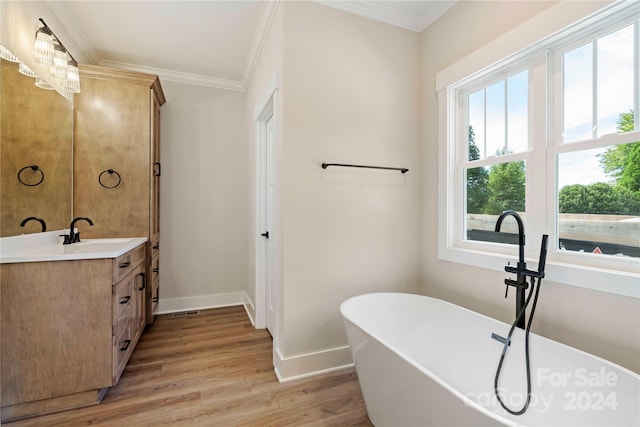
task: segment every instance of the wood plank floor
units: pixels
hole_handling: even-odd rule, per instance
[[[272,364],[272,340],[267,331],[254,329],[242,307],[237,306],[202,311],[194,316],[172,318],[168,315],[156,316],[155,322],[143,334],[117,386],[110,389],[100,405],[9,423],[9,427],[36,426],[157,426],[169,424],[175,426],[371,426],[354,370],[350,369],[282,384],[278,383]]]

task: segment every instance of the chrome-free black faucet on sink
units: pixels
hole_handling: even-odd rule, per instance
[[[80,242],[80,232],[75,233],[75,225],[77,221],[83,220],[89,223],[90,227],[94,225],[92,220],[86,217],[77,217],[72,220],[70,226],[70,230],[69,235],[63,234],[64,240],[63,244],[66,245],[74,243]]]
[[[36,221],[40,223],[42,228],[41,232],[46,232],[46,222],[41,218],[33,216],[23,219],[23,220],[20,224],[21,227],[25,227],[26,224],[30,221]]]

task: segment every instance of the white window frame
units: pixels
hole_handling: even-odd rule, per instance
[[[585,38],[595,38],[602,27],[637,12],[632,2],[618,2],[602,7],[601,3],[583,3],[561,2],[465,58],[442,71],[436,77],[436,88],[438,92],[439,136],[439,217],[438,255],[440,259],[499,271],[518,254],[513,245],[464,240],[466,215],[463,196],[466,185],[463,181],[462,164],[480,166],[492,164],[492,159],[469,162],[462,158],[467,153],[458,142],[458,136],[464,136],[465,141],[468,130],[460,118],[466,102],[460,100],[460,90],[488,76],[498,78],[499,74],[510,75],[512,70],[522,70],[529,67],[529,82],[536,81],[539,87],[547,87],[547,91],[532,91],[529,97],[529,151],[500,157],[500,161],[525,160],[527,189],[525,230],[527,237],[526,256],[527,262],[537,263],[542,234],[550,234],[546,273],[546,278],[550,281],[640,298],[640,259],[614,257],[555,250],[558,234],[556,227],[556,158],[559,153],[601,145],[603,140],[576,142],[562,144],[555,138],[562,116],[558,108],[547,110],[547,103],[557,105],[554,100],[558,90],[557,84],[545,84],[553,79],[553,67],[546,64],[554,59],[550,49]],[[609,136],[614,144],[640,140],[640,132],[636,131],[627,134]],[[545,180],[533,179],[534,169],[537,177],[544,176]],[[546,123],[546,126],[534,126],[533,123]]]

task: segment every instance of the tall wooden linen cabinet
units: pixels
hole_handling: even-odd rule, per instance
[[[159,277],[160,223],[159,219],[161,166],[160,159],[160,107],[166,102],[158,76],[149,74],[90,66],[80,66],[81,84],[81,93],[74,95],[73,215],[91,218],[95,226],[90,227],[84,221],[77,224],[83,238],[147,237],[146,260],[146,293],[144,310],[147,324],[152,323],[154,313],[158,303]]]

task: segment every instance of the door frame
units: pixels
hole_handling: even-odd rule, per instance
[[[266,163],[268,158],[266,149],[267,123],[270,119],[273,120],[274,128],[273,133],[274,143],[271,147],[272,151],[271,156],[276,181],[275,190],[272,195],[271,229],[268,230],[271,248],[270,283],[276,306],[273,332],[270,330],[275,344],[278,325],[279,288],[277,278],[279,234],[278,229],[278,211],[277,207],[278,193],[278,163],[277,151],[279,130],[278,125],[278,82],[277,73],[273,74],[254,110],[255,150],[255,176],[256,180],[255,205],[255,308],[255,327],[259,329],[267,328],[267,295],[265,275],[266,257],[266,246],[261,235],[264,231],[266,220],[263,207],[266,203],[265,182]]]

